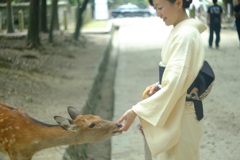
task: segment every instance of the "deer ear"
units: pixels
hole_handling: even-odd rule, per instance
[[[54,118],[59,125],[60,126],[64,129],[70,131],[75,131],[77,129],[77,125],[75,125],[73,121],[63,117],[59,116],[55,116]]]
[[[73,120],[79,115],[80,115],[80,111],[73,107],[69,106],[68,108],[68,112],[70,116]]]

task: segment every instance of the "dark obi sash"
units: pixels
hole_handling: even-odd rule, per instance
[[[202,100],[206,98],[210,92],[214,81],[215,77],[214,73],[211,67],[207,61],[204,61],[204,63],[196,78],[189,88],[188,87],[186,101],[191,101],[194,103],[195,113],[196,111],[196,116],[199,121],[203,118],[203,105]],[[159,81],[160,85],[162,82],[162,78],[165,68],[166,67],[160,66],[159,67]]]

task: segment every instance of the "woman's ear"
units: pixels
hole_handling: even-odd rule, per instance
[[[183,0],[176,0],[176,2],[178,9],[181,9],[183,7],[182,3],[183,5]]]

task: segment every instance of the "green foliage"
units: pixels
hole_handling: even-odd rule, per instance
[[[149,4],[147,0],[111,0],[113,1],[109,1],[109,8],[111,9],[116,8],[121,5],[130,3],[133,4],[134,4],[140,7],[141,8],[147,8],[145,7],[149,6]]]
[[[30,0],[11,0],[12,3],[17,3],[30,2]],[[0,3],[6,3],[8,1],[6,0],[0,0]]]
[[[11,2],[14,3],[12,4],[17,3],[30,2],[30,0],[11,0]],[[0,3],[7,3],[7,0],[0,0]]]
[[[77,0],[68,0],[69,4],[73,5],[77,5]],[[81,5],[82,4],[84,0],[80,0]]]
[[[12,0],[12,3],[17,3],[30,2],[30,0]],[[6,1],[7,0],[5,0],[5,1]]]

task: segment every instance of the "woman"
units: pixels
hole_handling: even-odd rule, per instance
[[[119,130],[123,131],[127,131],[137,116],[139,117],[148,145],[152,154],[157,155],[158,159],[163,160],[199,160],[199,147],[202,134],[202,121],[203,115],[195,113],[194,101],[186,101],[187,91],[197,76],[204,62],[204,48],[200,34],[207,28],[200,21],[193,19],[189,19],[185,9],[189,7],[192,1],[193,0],[149,0],[150,4],[156,9],[157,15],[159,17],[164,21],[167,26],[173,25],[173,28],[162,50],[161,57],[160,68],[165,68],[164,71],[160,70],[160,79],[161,85],[159,89],[158,84],[153,84],[146,88],[149,98],[141,101],[128,110],[123,115],[118,121],[118,123],[123,123],[123,127]]]

